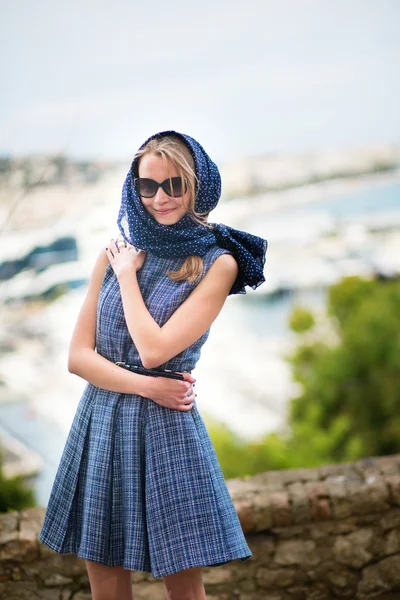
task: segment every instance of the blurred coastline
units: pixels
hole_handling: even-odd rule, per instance
[[[242,297],[230,297],[212,329],[196,372],[198,391],[197,405],[201,413],[224,422],[243,437],[250,438],[284,427],[287,402],[295,391],[288,366],[283,357],[294,342],[286,322],[291,308],[298,302],[322,310],[327,286],[348,274],[358,274],[368,277],[394,277],[400,274],[400,148],[388,145],[292,155],[254,157],[222,165],[223,199],[209,218],[265,237],[269,243],[265,271],[266,283]],[[118,234],[116,223],[120,192],[129,164],[77,162],[59,156],[9,159],[1,161],[0,188],[0,225],[3,224],[0,293],[1,313],[0,356],[0,436],[11,436],[24,445],[36,460],[36,470],[42,470],[37,485],[40,502],[45,503],[56,465],[85,383],[66,371],[68,344],[97,253],[109,238]]]

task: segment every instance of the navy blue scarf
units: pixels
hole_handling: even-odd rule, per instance
[[[184,258],[194,255],[203,256],[215,244],[230,251],[238,262],[239,272],[229,294],[246,293],[245,286],[255,289],[265,281],[263,270],[267,245],[267,240],[223,224],[209,223],[213,229],[197,224],[187,212],[177,223],[170,225],[159,224],[147,211],[133,185],[133,179],[138,176],[138,160],[135,158],[128,173],[122,189],[122,199],[117,222],[122,235],[125,240],[136,247],[161,257]],[[217,205],[221,192],[221,180],[218,168],[198,142],[189,136],[172,131],[164,131],[151,136],[140,148],[144,147],[150,139],[161,136],[170,135],[177,136],[186,144],[193,155],[198,183],[196,185],[195,212],[209,212]]]

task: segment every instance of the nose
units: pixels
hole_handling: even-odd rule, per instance
[[[161,206],[169,202],[171,199],[165,192],[162,187],[159,187],[155,196],[154,197],[154,203]]]

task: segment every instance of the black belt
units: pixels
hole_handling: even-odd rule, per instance
[[[184,380],[184,376],[180,373],[171,370],[165,369],[166,370],[158,369],[148,369],[141,366],[133,365],[123,362],[119,361],[114,364],[138,374],[155,377],[164,377],[181,380]]]

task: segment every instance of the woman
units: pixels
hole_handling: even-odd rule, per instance
[[[153,135],[138,150],[124,184],[118,219],[121,238],[101,250],[90,280],[88,291],[72,337],[68,369],[88,381],[72,424],[49,501],[39,540],[60,553],[74,553],[86,560],[93,600],[131,600],[131,570],[146,571],[163,578],[168,600],[205,600],[201,566],[216,566],[238,558],[245,562],[251,556],[214,449],[196,405],[192,373],[211,326],[230,293],[245,293],[245,285],[255,288],[264,281],[263,271],[267,241],[221,224],[208,224],[207,217],[220,198],[220,177],[218,169],[199,143],[190,137],[170,130]],[[154,370],[170,370],[183,373],[183,381],[134,373],[115,364],[120,361]]]

